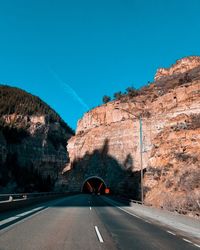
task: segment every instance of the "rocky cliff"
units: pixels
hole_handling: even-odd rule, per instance
[[[92,110],[85,114],[78,123],[76,135],[69,140],[67,149],[70,157],[70,162],[62,172],[68,173],[73,172],[74,163],[83,159],[87,166],[88,156],[91,156],[94,152],[99,151],[104,147],[106,140],[107,146],[106,154],[116,161],[123,170],[131,170],[133,176],[140,171],[141,167],[140,156],[140,129],[142,129],[142,154],[143,158],[145,201],[146,203],[173,210],[190,210],[194,213],[199,213],[200,201],[200,167],[199,163],[200,157],[200,75],[200,57],[188,57],[177,61],[171,68],[158,71],[155,78],[155,82],[138,91],[137,95],[133,97],[124,94],[119,100],[113,101]],[[133,185],[134,179],[126,179],[124,185]],[[98,160],[93,167],[99,168]],[[116,178],[115,186],[120,180]],[[135,181],[140,181],[137,177]],[[139,117],[141,117],[141,126]]]
[[[186,72],[195,68],[199,66],[200,66],[200,57],[196,56],[189,56],[176,61],[175,65],[174,63],[170,68],[159,68],[156,73],[155,78],[154,76],[155,81],[162,79],[163,77],[167,77],[181,74],[186,73]]]
[[[56,113],[47,105],[38,98],[19,89],[6,86],[0,86],[0,172],[0,192],[48,191],[54,189],[54,184],[57,179],[60,172],[68,161],[68,155],[66,149],[67,140],[73,135],[73,132]]]

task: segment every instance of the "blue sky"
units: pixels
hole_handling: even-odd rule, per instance
[[[70,0],[0,0],[0,83],[16,86],[38,96],[56,110],[71,127],[75,128],[77,120],[82,117],[84,112],[102,103],[102,96],[106,94],[112,96],[114,92],[125,89],[130,86],[140,87],[153,79],[157,67],[167,67],[177,59],[189,55],[200,55],[200,0],[194,0]]]

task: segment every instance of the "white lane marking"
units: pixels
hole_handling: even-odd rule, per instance
[[[144,221],[150,224],[152,223],[147,220]]]
[[[127,211],[124,209],[120,207],[116,206],[117,208],[125,212],[130,215],[131,215],[140,219],[142,219],[142,218],[132,213]]]
[[[16,217],[22,217],[31,213],[39,210],[44,208],[44,206],[40,207],[39,207],[28,211],[20,214],[16,215]]]
[[[102,237],[99,231],[97,226],[95,226],[95,230],[97,235],[100,242],[103,243],[104,242]]]
[[[117,206],[116,203],[109,200],[108,202],[107,200],[107,202],[112,204],[119,209],[131,215],[140,219],[142,219],[142,218],[125,210],[122,208]],[[199,248],[200,248],[200,245],[192,243],[192,242],[184,238],[183,239],[183,240],[189,243],[191,243]],[[173,235],[177,235],[175,234],[170,231],[166,231],[169,233]],[[146,222],[151,223],[149,221],[145,220]]]
[[[193,245],[199,248],[200,248],[200,245],[196,244],[193,243]]]
[[[90,211],[92,209],[90,205]]]
[[[1,234],[8,231],[9,230],[14,227],[14,226],[22,223],[29,219],[30,219],[35,216],[49,209],[49,207],[46,208],[37,212],[33,214],[28,217],[22,219],[22,220],[15,222],[12,224],[1,230],[0,229],[0,234]]]
[[[176,235],[176,234],[170,231],[167,231],[169,234]]]
[[[35,208],[30,211],[28,211],[24,213],[19,214],[13,217],[8,218],[8,219],[1,221],[0,222],[0,226],[14,220],[18,219],[21,215],[26,213],[27,214],[32,213],[33,211],[37,212],[33,214],[27,217],[22,219],[19,221],[15,222],[11,225],[10,225],[5,228],[0,230],[1,233],[8,231],[11,228],[18,224],[22,223],[27,220],[43,212],[44,212],[50,208],[51,206],[56,205],[66,200],[70,200],[74,198],[74,196],[70,196],[72,197],[65,197],[61,199],[53,201],[47,203],[48,205],[48,207],[44,206]],[[39,210],[38,212],[35,211]],[[5,221],[7,220],[7,222]]]
[[[14,216],[15,217],[11,217],[7,219],[5,219],[1,221],[0,222],[0,226],[1,226],[14,220],[18,219],[18,217]]]
[[[129,212],[122,208],[116,205],[116,203],[109,200],[109,202],[107,199],[107,202],[113,205],[119,209],[123,211],[128,214],[140,219],[142,219],[142,218],[130,212]]]
[[[192,243],[190,240],[183,238],[183,240],[189,243]]]
[[[31,213],[39,210],[45,207],[39,207],[34,209],[33,209],[23,213],[17,215],[9,218],[7,219],[3,219],[5,220],[0,221],[0,226],[1,226],[15,220],[20,218],[21,217],[22,217]]]

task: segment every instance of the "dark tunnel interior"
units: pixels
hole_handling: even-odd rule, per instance
[[[97,177],[93,177],[91,178],[86,180],[83,185],[82,191],[83,193],[104,194],[105,192],[106,187],[105,183],[99,178]]]

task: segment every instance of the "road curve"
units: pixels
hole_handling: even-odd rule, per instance
[[[186,239],[185,240],[179,236],[169,233],[163,227],[151,224],[143,220],[125,212],[118,208],[107,203],[99,196],[86,195],[82,194],[63,198],[56,201],[47,203],[43,206],[39,205],[30,211],[16,212],[17,214],[13,212],[0,217],[0,250],[70,250],[123,249],[144,249],[174,250],[178,249],[182,250],[187,249],[199,249],[197,244],[196,246]]]

